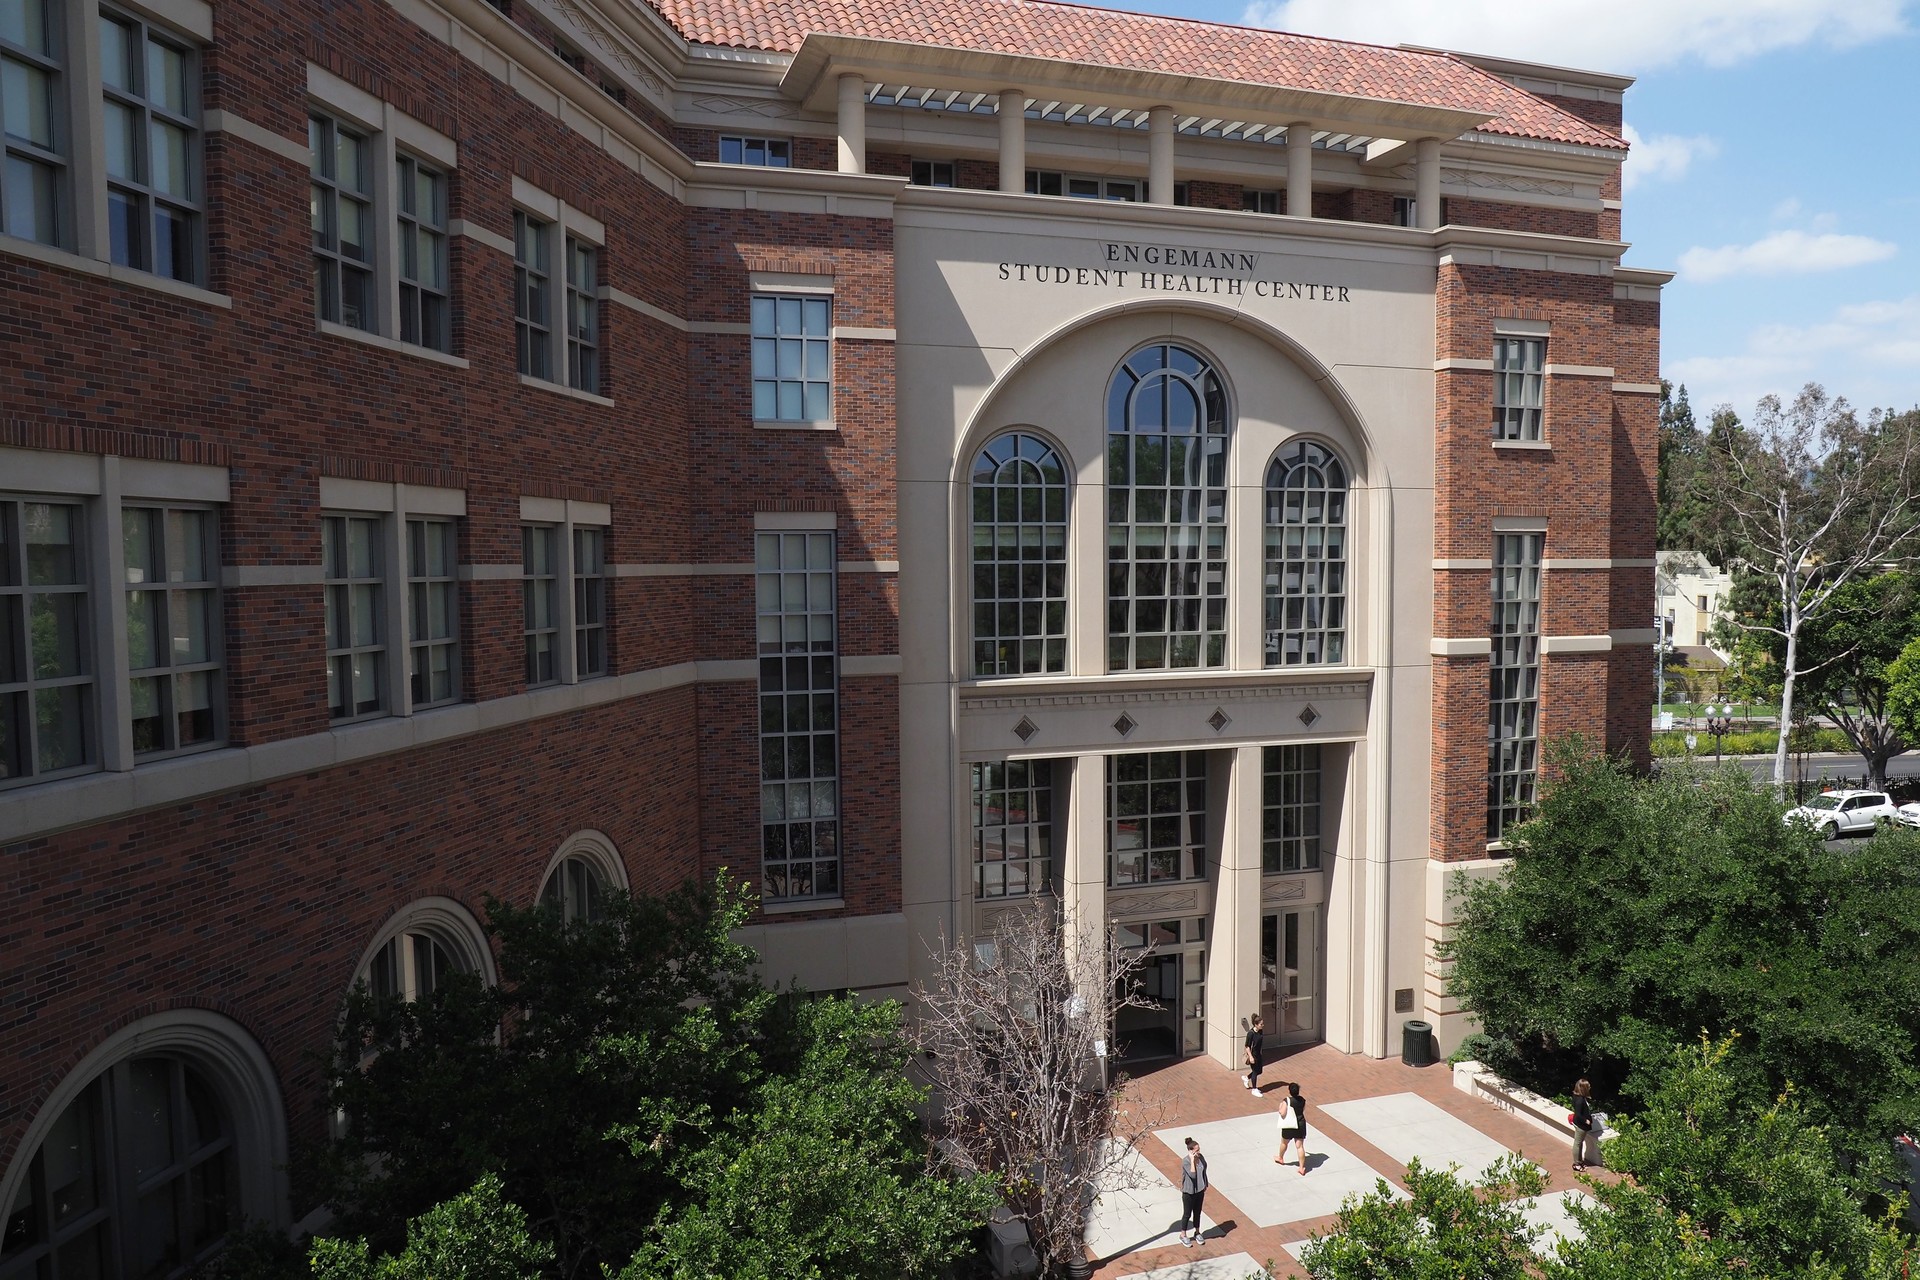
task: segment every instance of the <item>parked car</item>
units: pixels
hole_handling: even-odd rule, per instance
[[[1800,822],[1818,831],[1823,839],[1834,839],[1843,834],[1871,834],[1880,824],[1904,820],[1888,795],[1882,792],[1855,790],[1829,790],[1786,812],[1786,820]],[[1920,820],[1920,806],[1908,806],[1916,809],[1916,818]]]
[[[1920,828],[1920,802],[1912,802],[1899,806],[1896,812],[1894,821],[1910,827]]]

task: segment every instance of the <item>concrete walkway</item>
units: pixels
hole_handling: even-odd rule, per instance
[[[1137,1154],[1150,1168],[1152,1186],[1098,1202],[1089,1241],[1103,1279],[1123,1276],[1159,1280],[1245,1280],[1269,1266],[1274,1276],[1305,1277],[1297,1255],[1313,1233],[1330,1230],[1343,1199],[1372,1192],[1380,1178],[1404,1195],[1406,1160],[1416,1157],[1431,1168],[1457,1165],[1465,1176],[1476,1176],[1493,1160],[1511,1151],[1525,1155],[1548,1171],[1549,1192],[1526,1205],[1528,1220],[1556,1235],[1572,1228],[1562,1197],[1581,1193],[1566,1143],[1455,1089],[1446,1065],[1415,1069],[1313,1046],[1268,1065],[1263,1083],[1298,1079],[1309,1104],[1308,1174],[1276,1163],[1278,1088],[1257,1099],[1240,1086],[1240,1076],[1210,1059],[1194,1058],[1141,1073],[1133,1085],[1143,1103],[1162,1107],[1169,1121]],[[1207,1234],[1198,1247],[1182,1247],[1171,1232],[1179,1216],[1179,1154],[1191,1135],[1208,1157],[1212,1185],[1205,1203]]]

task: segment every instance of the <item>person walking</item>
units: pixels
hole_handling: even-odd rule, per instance
[[[1274,1163],[1285,1163],[1289,1143],[1298,1143],[1298,1162],[1300,1174],[1305,1177],[1307,1170],[1307,1155],[1305,1143],[1307,1135],[1306,1104],[1298,1082],[1280,1082],[1286,1085],[1288,1093],[1281,1103],[1279,1113],[1280,1148]]]
[[[1185,1141],[1186,1153],[1182,1159],[1181,1185],[1183,1212],[1180,1227],[1180,1243],[1191,1248],[1200,1242],[1202,1231],[1202,1204],[1209,1184],[1206,1159],[1195,1139],[1188,1137]]]
[[[1589,1080],[1582,1078],[1574,1086],[1571,1112],[1569,1120],[1573,1128],[1572,1142],[1573,1170],[1583,1171],[1590,1165],[1601,1164],[1597,1127],[1591,1101],[1591,1086]]]
[[[1264,1046],[1264,1016],[1257,1012],[1251,1016],[1245,1039],[1244,1060],[1248,1070],[1244,1084],[1256,1098],[1264,1095],[1260,1087],[1260,1076],[1263,1068]]]

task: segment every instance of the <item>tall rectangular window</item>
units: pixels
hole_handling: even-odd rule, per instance
[[[47,244],[61,244],[66,238],[63,191],[67,169],[67,123],[60,83],[62,71],[58,24],[47,0],[8,0],[0,5],[0,145],[0,232]]]
[[[408,519],[407,524],[408,550],[409,668],[411,704],[417,708],[455,701],[459,695],[459,627],[457,585],[456,531],[454,521],[445,519]]]
[[[451,334],[447,254],[447,183],[446,176],[406,154],[396,158],[400,341],[444,352],[450,350]]]
[[[1119,887],[1195,879],[1205,875],[1207,816],[1207,754],[1202,751],[1166,751],[1107,756],[1107,840],[1109,885]]]
[[[100,28],[108,230],[113,262],[190,283],[199,280],[200,150],[197,103],[197,60],[190,47],[131,15],[103,7]]]
[[[1498,336],[1495,340],[1494,440],[1537,441],[1542,440],[1542,414],[1544,383],[1545,339]]]
[[[566,305],[568,385],[574,388],[597,393],[600,385],[598,339],[598,270],[597,253],[594,246],[569,235],[566,239]]]
[[[718,142],[720,163],[751,165],[765,167],[790,167],[792,162],[790,140],[751,136],[723,135]]]
[[[751,300],[753,408],[756,421],[829,422],[831,415],[831,298],[827,296],[761,294]]]
[[[557,654],[559,639],[560,613],[558,593],[560,562],[559,549],[560,527],[546,525],[523,525],[523,621],[526,681],[530,687],[554,683],[560,676]]]
[[[86,565],[84,508],[73,503],[0,498],[0,786],[53,777],[98,763],[98,747],[94,724],[95,675],[89,643],[91,615]]]
[[[763,850],[763,897],[770,901],[839,896],[841,835],[838,799],[835,535],[830,532],[761,532],[756,534],[756,611],[759,684]]]
[[[1533,803],[1537,755],[1541,579],[1544,533],[1496,533],[1492,585],[1487,833],[1490,840],[1498,840],[1508,828],[1527,817]]]
[[[976,898],[986,899],[1023,896],[1047,891],[1051,883],[1053,790],[1051,760],[976,763],[972,765],[972,824]]]
[[[373,332],[378,325],[373,269],[373,227],[372,144],[369,137],[331,116],[315,112],[309,117],[309,139],[311,151],[310,216],[313,245],[314,292],[319,320]]]
[[[325,588],[329,707],[336,722],[385,714],[388,708],[386,662],[385,578],[382,519],[372,515],[324,515],[323,573]]]
[[[517,210],[514,215],[515,241],[515,322],[519,372],[524,376],[553,381],[551,318],[551,225]]]
[[[597,527],[574,527],[572,581],[574,613],[575,679],[584,679],[606,675],[608,671],[605,530]]]
[[[1263,748],[1263,807],[1262,826],[1263,874],[1316,870],[1321,866],[1321,747],[1317,744],[1267,746]]]
[[[215,513],[206,509],[128,506],[121,513],[133,749],[136,756],[164,754],[210,744],[219,739],[220,617],[218,599],[218,524]]]

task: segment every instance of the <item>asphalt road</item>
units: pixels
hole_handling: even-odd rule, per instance
[[[1810,780],[1845,777],[1854,781],[1856,785],[1866,772],[1866,762],[1857,754],[1819,753],[1805,756],[1804,777]],[[1889,760],[1887,768],[1888,780],[1920,778],[1920,753],[1911,751]],[[1774,757],[1769,756],[1728,757],[1747,770],[1756,780],[1771,780]],[[1788,761],[1788,776],[1790,780],[1802,776],[1800,758],[1790,755]],[[1709,750],[1697,754],[1701,759],[1711,760],[1711,736],[1701,735],[1701,741]]]

